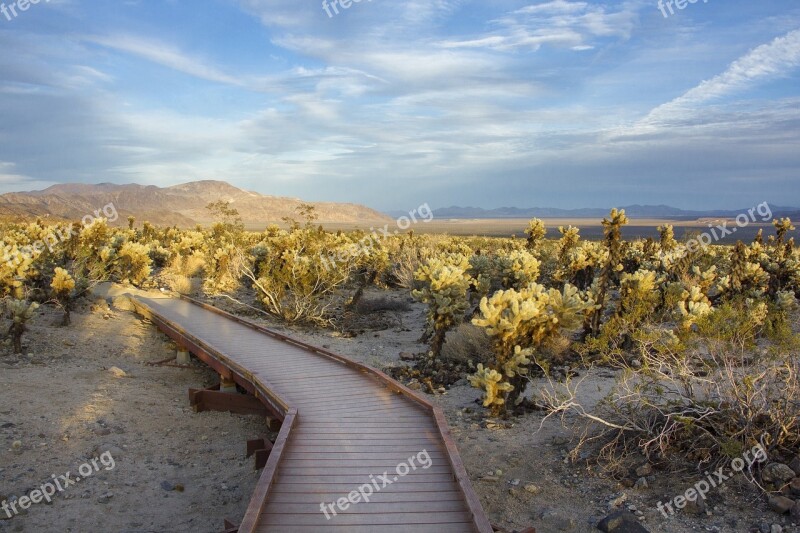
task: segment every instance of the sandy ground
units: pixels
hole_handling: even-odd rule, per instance
[[[0,495],[4,499],[25,494],[55,476],[76,472],[79,465],[108,451],[114,459],[114,469],[102,467],[55,497],[52,504],[38,504],[10,520],[0,510],[0,531],[219,532],[225,517],[240,521],[259,475],[244,455],[245,440],[267,435],[261,418],[215,413],[193,413],[188,404],[186,389],[214,384],[216,375],[195,361],[192,369],[146,366],[145,362],[162,360],[175,352],[167,338],[133,313],[85,303],[73,315],[73,325],[62,329],[53,325],[60,315],[45,307],[38,313],[25,340],[29,356],[18,358],[0,350]],[[800,533],[788,517],[778,517],[736,477],[710,495],[707,515],[697,516],[682,513],[666,520],[655,507],[659,500],[666,501],[690,487],[698,478],[680,479],[656,472],[648,477],[649,489],[634,489],[605,478],[588,465],[565,462],[575,421],[548,420],[540,429],[542,415],[536,412],[516,419],[508,427],[492,424],[476,401],[481,393],[464,383],[432,398],[443,406],[475,489],[492,522],[510,531],[532,525],[540,532],[596,532],[595,524],[612,509],[624,505],[641,516],[642,523],[652,532],[675,533],[696,531],[749,532],[779,523],[785,533]],[[363,332],[352,338],[333,331],[286,327],[259,316],[250,316],[266,325],[379,368],[400,365],[400,352],[422,352],[426,347],[417,342],[424,322],[424,308],[399,291],[388,296],[407,305],[407,310],[372,312],[363,322]],[[603,370],[588,377],[589,390],[602,391],[612,384],[613,375]],[[115,366],[125,371],[128,377],[115,377],[109,368]],[[379,293],[371,289],[365,298],[377,298]]]

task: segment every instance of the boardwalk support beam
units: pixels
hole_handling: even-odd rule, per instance
[[[230,412],[235,414],[250,415],[267,416],[269,412],[265,405],[253,396],[241,394],[232,394],[220,391],[217,387],[207,389],[189,389],[189,401],[195,412],[212,411]]]
[[[273,446],[273,445],[268,439],[255,439],[247,441],[247,457],[254,456],[255,458],[255,469],[258,470],[262,469],[266,464]]]

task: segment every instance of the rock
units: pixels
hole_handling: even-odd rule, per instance
[[[422,386],[421,383],[415,381],[408,384],[407,387],[411,390],[412,390],[416,391],[421,390]]]
[[[777,524],[774,524],[771,526],[770,533],[783,533],[783,529],[781,525]]]
[[[646,489],[649,487],[646,477],[640,477],[636,482],[634,485],[634,488],[639,490]]]
[[[800,454],[793,459],[793,460],[788,463],[788,466],[794,471],[797,476],[800,476]]]
[[[175,490],[175,486],[171,483],[168,481],[162,481],[160,485],[163,490],[168,492],[171,491]]]
[[[513,479],[508,481],[508,483],[513,486],[517,486],[520,484],[520,480],[518,479]]]
[[[795,506],[790,510],[791,517],[795,519],[800,519],[800,501],[796,501]]]
[[[795,501],[789,498],[782,496],[771,496],[768,502],[771,509],[775,512],[779,514],[783,514],[789,512],[795,505]]]
[[[762,479],[765,483],[784,484],[796,476],[793,470],[787,465],[780,463],[769,463],[763,470],[761,474]]]
[[[134,311],[135,309],[129,297],[127,296],[116,296],[112,298],[112,305],[117,309],[127,311]]]
[[[118,378],[123,378],[128,377],[128,374],[123,370],[115,366],[112,367],[107,370],[115,377]]]
[[[535,495],[541,493],[541,488],[533,484],[526,484],[524,487],[525,491]]]
[[[627,501],[628,497],[626,493],[622,493],[614,498],[609,502],[609,509],[613,509],[619,507]]]
[[[607,516],[597,525],[597,529],[606,533],[650,533],[640,523],[636,516],[627,511],[618,511]]]
[[[407,352],[400,352],[399,357],[401,361],[412,361],[416,359],[416,357],[413,353]]]
[[[113,493],[109,492],[107,492],[99,497],[97,501],[98,503],[103,504],[107,504],[113,497]]]
[[[795,477],[789,484],[789,489],[792,495],[795,496],[800,496],[800,477]]]
[[[706,502],[704,499],[698,496],[695,500],[687,500],[684,510],[685,513],[699,516],[705,514],[707,509]]]
[[[635,472],[637,477],[644,477],[652,474],[652,470],[653,472],[652,466],[648,463],[645,464],[637,468]]]

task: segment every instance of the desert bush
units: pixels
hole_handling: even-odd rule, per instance
[[[791,351],[753,358],[748,347],[752,336],[743,319],[722,329],[718,327],[738,318],[724,306],[707,318],[703,331],[706,336],[692,355],[685,352],[676,337],[668,330],[639,331],[635,338],[637,359],[641,365],[639,369],[624,365],[613,389],[597,406],[584,406],[579,399],[584,381],[569,381],[563,385],[551,382],[541,393],[541,400],[551,415],[575,414],[587,421],[585,437],[573,451],[575,457],[583,445],[594,441],[603,443],[596,455],[610,468],[626,463],[620,459],[641,453],[654,462],[667,462],[671,457],[677,466],[683,468],[686,460],[697,462],[699,471],[710,470],[739,456],[743,450],[760,443],[769,443],[769,450],[785,453],[796,449],[800,442],[800,361]]]
[[[14,353],[22,353],[22,336],[27,330],[27,323],[33,316],[39,305],[38,303],[33,303],[26,300],[21,300],[7,297],[4,301],[4,308],[12,322],[7,334],[11,339]]]
[[[489,298],[481,300],[481,315],[471,321],[474,325],[484,328],[493,341],[491,362],[485,366],[479,363],[477,372],[468,378],[472,385],[484,390],[484,406],[491,408],[493,415],[504,415],[522,399],[523,387],[531,362],[537,359],[537,349],[556,338],[563,331],[577,327],[594,307],[594,303],[571,285],[565,285],[562,291],[547,288],[533,282],[523,290],[498,291]],[[536,363],[543,367],[547,362],[539,359]]]
[[[465,368],[474,368],[478,363],[488,364],[490,360],[492,351],[492,341],[485,329],[469,323],[461,323],[448,334],[445,343],[442,348],[442,359],[453,362]]]
[[[63,310],[62,326],[68,326],[71,321],[71,311],[73,303],[78,294],[78,288],[76,282],[67,270],[57,266],[50,286],[52,297]]]
[[[468,307],[468,292],[473,282],[469,274],[470,264],[466,256],[460,255],[443,256],[430,259],[418,269],[414,278],[423,285],[420,289],[412,291],[412,295],[420,301],[428,305],[427,323],[429,336],[431,340],[430,348],[435,358],[439,356],[447,333],[453,326],[463,322],[465,313]]]

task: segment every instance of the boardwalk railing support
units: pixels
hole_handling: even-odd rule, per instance
[[[241,394],[232,394],[222,391],[217,387],[207,389],[189,389],[189,401],[195,412],[214,411],[229,412],[244,415],[256,415],[265,417],[270,413],[263,403],[253,396]]]
[[[247,457],[254,456],[255,458],[255,469],[258,470],[262,469],[266,464],[273,446],[273,445],[268,439],[255,439],[247,441]]]
[[[220,392],[223,393],[234,394],[238,394],[238,390],[235,382],[232,376],[227,376],[220,374]]]
[[[190,353],[188,349],[184,347],[178,346],[176,353],[176,363],[180,365],[186,365],[190,364]]]

